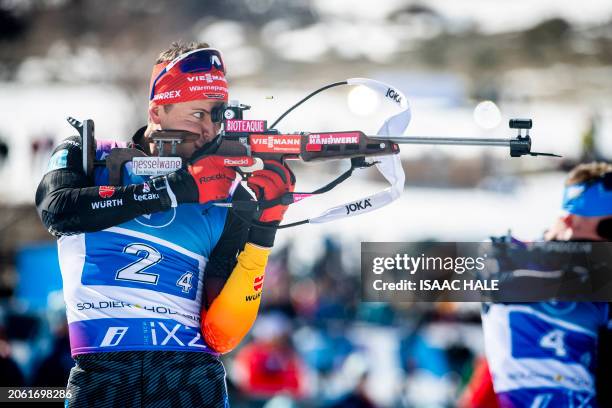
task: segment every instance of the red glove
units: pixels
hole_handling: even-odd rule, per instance
[[[264,163],[264,169],[253,172],[252,176],[248,178],[247,183],[248,187],[254,192],[258,200],[270,200],[278,198],[284,194],[289,192],[293,192],[295,187],[295,177],[291,170],[285,165],[273,160],[266,160]],[[280,223],[287,209],[286,205],[278,205],[263,210],[259,217],[259,222],[273,222]]]
[[[188,171],[193,179],[198,190],[198,202],[201,203],[226,199],[229,195],[231,186],[237,173],[233,167],[246,167],[254,165],[254,159],[246,156],[238,157],[209,156],[199,160],[188,166]]]

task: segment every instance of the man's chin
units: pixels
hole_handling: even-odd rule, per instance
[[[205,154],[213,154],[216,150],[217,143],[218,139],[218,135],[202,146],[198,148],[196,148],[192,155],[189,158],[189,160],[193,160],[198,158]]]

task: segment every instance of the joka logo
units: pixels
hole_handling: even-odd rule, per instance
[[[99,196],[102,198],[108,198],[112,197],[115,191],[115,187],[111,186],[100,186],[99,189]]]
[[[264,279],[264,275],[262,275],[257,277],[256,277],[253,282],[253,289],[256,291],[260,291],[262,288]]]
[[[346,210],[347,210],[346,215],[350,214],[350,213],[365,209],[369,207],[372,207],[371,200],[372,199],[364,199],[366,200],[359,201],[345,206]]]
[[[399,104],[401,103],[401,97],[399,93],[393,89],[389,87],[385,96],[390,98],[392,99]]]

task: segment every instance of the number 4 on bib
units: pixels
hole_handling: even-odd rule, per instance
[[[567,353],[564,343],[564,338],[565,334],[562,330],[556,329],[549,332],[540,339],[539,345],[544,348],[552,349],[557,357],[566,357]]]
[[[193,276],[193,272],[187,272],[181,275],[181,276],[177,281],[176,285],[182,288],[182,292],[187,293],[191,290],[192,286],[191,282]]]

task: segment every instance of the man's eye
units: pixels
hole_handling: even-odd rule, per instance
[[[193,116],[198,119],[203,119],[205,116],[205,112],[201,111],[196,112],[192,113]]]

